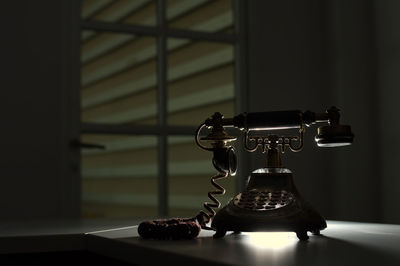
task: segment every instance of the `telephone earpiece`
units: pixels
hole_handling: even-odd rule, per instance
[[[237,157],[235,151],[233,147],[225,147],[223,148],[216,148],[213,152],[213,164],[215,168],[224,172],[228,172],[231,176],[235,176],[237,169]]]

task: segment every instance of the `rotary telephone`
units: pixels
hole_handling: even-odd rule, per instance
[[[318,128],[315,140],[319,147],[337,147],[351,145],[354,137],[350,126],[339,124],[340,114],[338,108],[332,107],[322,114],[309,111],[302,112],[297,110],[251,113],[243,113],[231,118],[226,118],[220,113],[215,113],[197,128],[195,135],[195,142],[202,149],[213,152],[212,164],[219,173],[211,178],[211,184],[217,189],[207,194],[212,202],[204,202],[204,208],[208,211],[201,211],[195,217],[189,218],[160,219],[152,221],[143,221],[138,228],[138,232],[143,238],[162,239],[186,239],[195,238],[199,233],[201,229],[215,230],[214,238],[224,237],[227,231],[240,232],[269,231],[293,231],[301,241],[309,238],[307,231],[317,235],[326,227],[326,221],[312,206],[303,199],[297,190],[293,181],[292,172],[282,166],[280,155],[288,149],[293,152],[298,152],[302,150],[304,143],[304,133],[306,128],[316,124],[326,124]],[[219,179],[235,175],[237,168],[237,158],[232,143],[238,139],[228,134],[225,129],[229,127],[238,128],[244,135],[243,148],[249,152],[254,152],[259,149],[266,154],[266,162],[265,167],[254,170],[250,176],[246,189],[237,195],[225,206],[217,212],[213,209],[220,208],[220,203],[215,196],[225,194],[225,189],[215,182]],[[279,129],[283,130],[296,128],[300,131],[298,136],[282,136],[275,134],[261,135],[257,133]],[[208,129],[208,134],[203,137],[199,137],[204,129]]]

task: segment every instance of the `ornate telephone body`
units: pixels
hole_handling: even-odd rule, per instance
[[[218,190],[207,193],[213,203],[205,202],[204,206],[208,213],[201,211],[196,217],[185,219],[180,218],[165,220],[146,221],[139,225],[139,233],[142,237],[164,239],[192,238],[197,236],[201,228],[216,230],[214,238],[223,237],[227,231],[241,232],[264,231],[294,231],[300,240],[308,240],[308,231],[318,235],[320,231],[326,228],[326,223],[323,217],[306,202],[301,197],[294,184],[291,171],[281,165],[280,152],[284,153],[287,148],[294,152],[299,152],[303,149],[305,128],[318,123],[325,123],[326,125],[319,127],[315,140],[319,147],[333,147],[344,146],[352,144],[354,136],[349,125],[339,125],[340,112],[336,107],[332,107],[324,113],[293,111],[286,111],[251,113],[244,113],[232,118],[224,118],[222,114],[216,113],[209,118],[196,130],[195,137],[196,144],[203,149],[214,152],[212,162],[219,173],[211,178],[211,182]],[[257,169],[251,173],[246,189],[234,197],[229,203],[216,213],[212,208],[219,208],[220,204],[214,195],[225,194],[225,189],[216,183],[217,179],[224,178],[230,175],[235,175],[237,167],[237,160],[232,144],[237,138],[229,135],[225,129],[229,127],[237,128],[244,132],[244,149],[249,152],[253,152],[259,149],[266,154],[266,164],[264,168]],[[263,136],[255,136],[251,133],[270,130],[299,128],[299,136],[281,136],[274,134]],[[204,137],[200,137],[201,132],[205,127],[211,131]],[[207,226],[211,220],[211,228]]]

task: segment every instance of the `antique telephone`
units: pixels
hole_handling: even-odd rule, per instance
[[[229,231],[239,232],[262,231],[294,231],[300,240],[308,240],[308,231],[314,234],[319,234],[326,226],[325,219],[305,201],[301,197],[294,184],[291,171],[281,165],[280,152],[284,153],[287,147],[294,152],[299,152],[303,149],[305,128],[318,123],[324,123],[328,125],[319,127],[315,140],[319,147],[338,147],[352,144],[354,136],[349,125],[339,125],[340,112],[336,107],[332,107],[324,113],[293,111],[286,111],[251,113],[244,113],[232,118],[224,118],[222,114],[216,113],[199,126],[195,134],[196,144],[202,149],[213,152],[212,163],[219,173],[211,178],[211,182],[218,190],[207,193],[212,203],[207,202],[203,204],[209,213],[202,211],[195,217],[186,219],[179,218],[164,220],[147,221],[140,224],[138,230],[140,235],[145,238],[169,239],[192,238],[197,236],[201,228],[215,230],[215,238],[222,237]],[[216,213],[212,208],[219,208],[220,204],[214,195],[224,194],[226,190],[214,181],[235,174],[237,169],[237,159],[231,143],[237,139],[224,129],[228,127],[237,128],[244,132],[244,149],[249,152],[253,152],[260,148],[262,152],[266,154],[266,166],[256,170],[251,173],[246,189],[237,195],[224,207]],[[299,128],[299,136],[281,136],[274,134],[263,136],[250,134],[255,132]],[[201,131],[207,127],[210,131],[206,137],[200,137]],[[211,227],[207,226],[211,220]]]

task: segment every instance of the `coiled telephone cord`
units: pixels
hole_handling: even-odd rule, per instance
[[[211,179],[211,184],[217,189],[214,191],[208,192],[208,198],[213,202],[206,202],[203,204],[204,208],[209,212],[207,213],[201,209],[200,213],[195,217],[202,229],[213,230],[211,227],[207,226],[207,225],[215,215],[216,213],[214,209],[212,208],[219,208],[221,204],[218,200],[214,195],[224,195],[226,191],[222,186],[216,183],[216,180],[222,179],[227,177],[228,176],[228,172],[223,171],[220,169],[218,169],[213,161],[214,166],[219,172],[218,174],[213,176]]]

